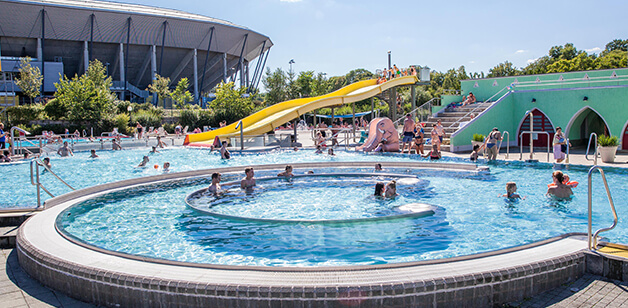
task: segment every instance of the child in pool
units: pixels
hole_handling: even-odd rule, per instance
[[[278,174],[276,175],[279,177],[285,177],[287,178],[292,177],[294,176],[292,172],[293,171],[293,167],[291,165],[287,165],[285,168],[285,171]]]
[[[501,196],[501,197],[505,197],[509,199],[521,199],[521,196],[515,192],[518,190],[515,182],[508,182],[507,184],[506,182],[506,187],[507,193],[502,195]]]
[[[386,184],[384,196],[387,198],[394,197],[397,195],[396,190],[396,182],[397,181],[393,180]]]
[[[375,187],[374,197],[375,196],[382,197],[384,193],[385,185],[384,183],[380,182],[378,182]]]

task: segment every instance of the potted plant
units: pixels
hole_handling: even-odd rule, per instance
[[[602,161],[606,163],[610,163],[614,162],[616,152],[619,144],[617,136],[611,136],[601,135],[598,139],[599,151]]]
[[[477,145],[482,146],[484,142],[485,138],[485,136],[481,134],[473,134],[471,143],[472,145],[472,149],[477,143]],[[483,150],[479,152],[482,153]]]

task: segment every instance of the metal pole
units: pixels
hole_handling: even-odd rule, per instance
[[[130,37],[130,33],[131,21],[132,21],[131,17],[128,17],[127,22],[128,20],[127,31],[127,36],[126,49],[124,61],[125,61],[125,67],[124,72],[125,70],[124,81],[124,86],[123,99],[126,95],[127,90],[128,92],[128,65],[129,51]]]
[[[371,120],[373,120],[375,115],[374,110],[374,99],[375,98],[371,97]]]
[[[94,37],[93,38],[94,30],[94,26],[95,14],[92,13],[90,16],[90,20],[91,26],[90,34],[89,51],[89,57],[88,61],[90,61],[92,58],[93,45]]]
[[[355,102],[353,102],[352,105],[352,113],[353,111],[352,118],[353,123],[352,121],[353,138],[353,142],[355,142],[356,134],[356,128],[355,107]]]
[[[214,27],[211,27],[210,30],[211,31],[210,34],[207,51],[203,68],[203,73],[201,79],[200,88],[202,92],[202,90],[204,85],[204,81],[206,72],[208,59],[210,51],[212,39],[213,37]]]
[[[166,31],[168,23],[169,22],[165,21],[164,20],[163,25],[162,43],[161,50],[160,61],[158,71],[158,73],[161,77],[162,69],[163,57],[165,45]]]
[[[41,11],[42,20],[41,18],[42,25],[41,36],[41,59],[39,59],[41,62],[42,67],[41,71],[42,77],[42,82],[40,95],[40,99],[43,98],[45,87],[45,69],[44,54],[45,32],[45,14],[46,12],[43,8]]]
[[[530,160],[534,159],[533,158],[533,137],[534,135],[533,130],[533,113],[534,112],[530,111],[530,148]]]
[[[294,139],[294,143],[298,142],[297,141],[297,119],[299,119],[298,117],[294,120],[293,121],[293,127]]]
[[[416,87],[417,86],[413,85],[411,87],[411,110],[413,110],[413,114],[412,115],[413,119],[416,118]]]

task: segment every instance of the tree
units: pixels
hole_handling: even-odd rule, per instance
[[[265,88],[267,92],[266,97],[266,105],[273,105],[280,102],[285,101],[287,96],[286,93],[286,76],[284,72],[278,67],[274,72],[271,72],[270,68],[267,68],[264,79],[262,81]]]
[[[311,95],[314,96],[319,96],[324,95],[328,93],[328,83],[326,77],[325,79],[326,74],[324,73],[318,73],[314,79],[312,80],[311,89]]]
[[[605,49],[602,53],[601,56],[605,56],[605,55],[614,51],[624,51],[624,52],[628,51],[628,39],[626,40],[616,39],[606,44]]]
[[[40,90],[42,85],[43,77],[38,67],[34,67],[30,65],[31,59],[30,57],[20,58],[20,65],[19,69],[20,77],[15,80],[16,85],[20,88],[23,93],[30,98],[30,103],[32,104],[34,98],[40,95]]]
[[[508,61],[506,61],[502,63],[489,70],[489,74],[487,76],[488,78],[495,77],[503,77],[520,75],[521,71],[514,67],[512,63]]]
[[[71,121],[78,122],[88,121],[93,123],[101,120],[107,115],[113,112],[113,102],[117,96],[110,90],[112,84],[111,77],[106,76],[105,69],[101,62],[94,60],[89,65],[87,72],[80,77],[76,76],[70,80],[65,76],[55,85],[57,89],[55,96],[57,103],[62,105],[68,112],[67,118]]]
[[[188,78],[181,78],[177,84],[176,88],[169,94],[173,101],[174,101],[177,108],[183,108],[185,103],[193,100],[193,97],[189,91],[187,91],[189,85]]]
[[[252,112],[254,105],[251,96],[245,92],[247,89],[243,87],[236,89],[233,82],[222,83],[217,86],[216,91],[216,99],[210,103],[210,108],[213,109],[216,119],[225,120],[229,123],[232,123],[247,116]]]
[[[159,100],[162,100],[169,96],[171,92],[169,88],[170,81],[170,77],[163,77],[156,73],[155,74],[155,79],[151,82],[153,83],[149,84],[147,89],[146,90],[158,96]]]
[[[628,63],[628,56],[625,51],[621,50],[613,50],[608,53],[604,54],[604,56],[598,57],[596,60],[595,69],[608,69],[615,68],[626,67]]]
[[[312,88],[314,73],[314,71],[301,71],[295,82],[295,87],[299,97],[310,97],[312,92]]]

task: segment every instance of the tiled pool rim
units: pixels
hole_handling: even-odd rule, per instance
[[[47,210],[29,219],[20,229],[17,240],[17,251],[20,264],[27,273],[44,284],[78,299],[99,305],[115,307],[138,306],[332,306],[340,305],[381,306],[441,306],[464,302],[466,306],[489,306],[523,299],[576,279],[584,274],[586,240],[583,234],[569,234],[528,245],[486,253],[449,259],[380,265],[333,267],[272,267],[204,265],[167,261],[125,255],[78,245],[61,236],[54,228],[55,217],[64,209],[76,203],[107,192],[150,183],[209,175],[213,172],[242,172],[243,167],[230,167],[168,174],[128,180],[90,187],[48,200],[46,204]],[[384,167],[427,168],[472,171],[476,170],[476,165],[414,162],[383,162]],[[294,168],[348,167],[371,168],[376,162],[293,163]],[[282,169],[286,164],[253,166],[258,170]]]

